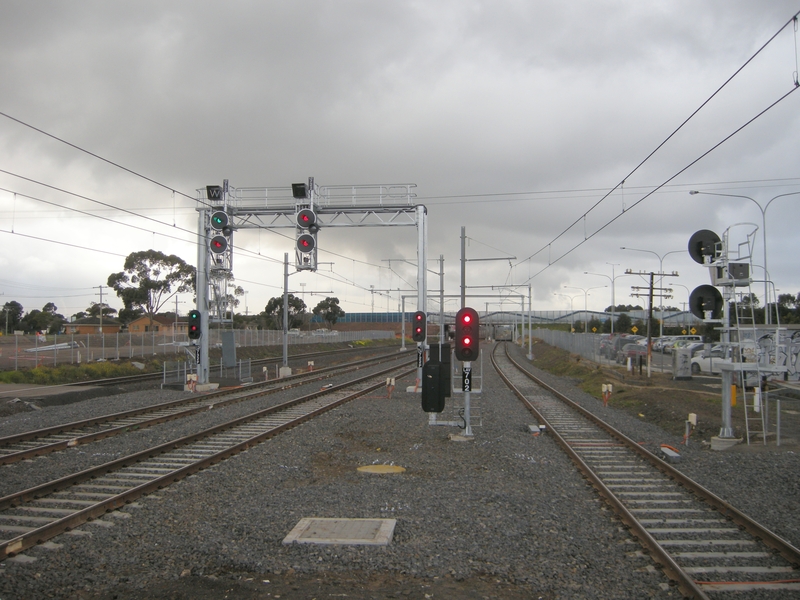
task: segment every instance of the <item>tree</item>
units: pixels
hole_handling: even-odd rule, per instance
[[[622,313],[630,311],[639,311],[644,309],[639,305],[625,305],[621,304],[614,307],[614,313]],[[608,306],[604,312],[612,312],[612,307]]]
[[[117,316],[120,322],[124,325],[128,324],[142,316],[145,312],[140,308],[124,308],[119,311]]]
[[[165,304],[176,294],[195,290],[196,282],[196,269],[176,255],[167,255],[157,250],[148,250],[129,254],[124,263],[124,271],[112,274],[108,278],[107,285],[115,291],[127,310],[139,309],[149,317],[151,324],[154,317]]]
[[[3,309],[3,320],[0,324],[4,328],[4,332],[7,334],[19,328],[23,313],[23,308],[21,304],[15,301],[9,301],[4,304]]]
[[[234,275],[229,271],[218,271],[210,273],[210,280],[219,291],[220,297],[220,301],[224,302],[224,308],[219,309],[227,315],[228,311],[233,319],[234,309],[240,305],[239,297],[243,296],[247,292],[240,286],[234,285]],[[233,289],[233,293],[222,294],[223,287],[229,292]]]
[[[632,326],[632,321],[629,315],[622,313],[617,317],[614,329],[616,333],[629,333]]]
[[[106,303],[101,303],[91,302],[90,306],[85,310],[86,314],[90,317],[99,317],[102,311],[102,316],[107,317],[111,317],[118,312],[116,309],[112,308]]]
[[[56,334],[60,332],[64,324],[68,320],[62,315],[57,312],[57,307],[53,302],[48,302],[41,310],[35,309],[29,312],[21,319],[20,324],[26,333],[46,332],[52,334]]]
[[[263,312],[266,322],[267,328],[279,330],[283,330],[283,295],[270,299]],[[302,299],[297,297],[292,294],[288,294],[288,328],[297,328],[302,325],[305,312],[306,306]]]
[[[797,295],[785,293],[779,295],[777,301],[780,317],[780,322],[783,324],[794,323],[800,322],[800,295]]]
[[[320,316],[331,326],[335,325],[335,324],[339,318],[344,316],[345,314],[344,310],[340,308],[338,298],[334,297],[327,297],[319,303],[312,311],[315,316]]]

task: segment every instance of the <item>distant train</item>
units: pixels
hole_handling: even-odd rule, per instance
[[[499,325],[497,324],[492,326],[493,330],[493,339],[497,341],[513,341],[513,326],[509,325]]]
[[[479,338],[483,340],[491,339],[495,341],[513,341],[513,325],[504,325],[480,324]],[[452,341],[454,334],[454,326],[448,324],[447,329],[447,334],[448,340]]]

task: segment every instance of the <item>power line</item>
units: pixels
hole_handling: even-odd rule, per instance
[[[781,27],[714,92],[694,111],[668,136],[616,185],[593,205],[547,244],[527,258],[516,264],[518,265],[531,259],[548,248],[582,220],[583,220],[615,191],[624,185],[625,181],[637,171],[649,160],[720,92],[725,87],[792,22],[800,15],[799,11]],[[599,229],[554,261],[551,260],[547,266],[534,275],[528,278],[527,282],[553,264],[579,247],[597,233],[615,221],[626,212],[640,203],[697,162],[780,102],[796,90],[798,86],[797,83],[794,88],[699,157],[684,168],[651,191],[630,207],[609,221]]]
[[[194,200],[198,200],[153,179],[92,152],[52,134],[14,117],[4,112],[0,111],[0,115],[19,124],[24,126],[53,139],[104,162],[161,187],[185,197]]]
[[[0,233],[5,233],[45,242],[61,245],[78,249],[126,258],[127,256],[113,252],[69,243],[56,240],[39,237],[3,229],[0,229]]]
[[[554,260],[550,260],[548,264],[535,274],[530,276],[524,283],[526,283],[543,272],[551,266],[581,246],[587,241],[609,226],[632,209],[652,195],[665,184],[674,179],[690,168],[716,149],[785,99],[800,87],[796,86],[789,91],[720,141],[698,157],[667,179],[664,183],[658,186],[633,204],[624,211],[611,219],[592,233],[585,236],[583,240]],[[528,260],[551,245],[549,244],[543,248],[526,260]]]

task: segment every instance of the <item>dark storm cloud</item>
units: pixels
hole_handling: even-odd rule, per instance
[[[460,226],[465,224],[471,237],[523,259],[548,247],[510,274],[513,280],[526,280],[682,168],[793,86],[795,49],[789,30],[725,93],[586,219],[579,217],[619,182],[797,10],[791,2],[732,2],[466,2],[4,2],[0,24],[0,73],[4,81],[1,110],[192,196],[196,188],[228,178],[234,186],[282,186],[314,175],[319,185],[412,182],[430,214],[431,257],[447,254],[449,285],[456,281]],[[4,168],[127,206],[166,210],[166,221],[195,227],[191,202],[179,198],[173,215],[173,196],[6,120],[0,124],[0,153]],[[661,253],[682,246],[695,227],[725,228],[716,204],[690,198],[683,188],[655,195],[535,279],[544,297],[568,279],[577,284],[584,270],[606,269],[605,262],[631,262],[619,245],[647,247]],[[796,177],[797,101],[793,98],[687,172],[677,183],[725,182]],[[386,258],[416,258],[413,230],[395,236],[369,228],[340,241],[322,239],[342,253],[377,264]],[[104,231],[125,254],[154,239]],[[776,248],[795,205],[774,205]],[[473,269],[482,282],[508,278],[507,268],[489,263]],[[281,259],[287,245],[277,236],[262,236],[263,250]],[[363,268],[360,285],[383,278],[380,270]],[[771,197],[772,190],[752,186],[733,193]],[[551,246],[547,245],[577,219],[579,223]],[[535,192],[515,197],[472,195]],[[800,288],[794,275],[783,285]],[[9,178],[5,188],[21,185]],[[194,261],[192,247],[182,250]]]

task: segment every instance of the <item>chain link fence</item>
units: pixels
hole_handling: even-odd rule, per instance
[[[533,330],[533,336],[540,339],[548,344],[581,356],[589,360],[600,362],[601,358],[599,352],[601,334],[591,334],[593,333],[579,334],[555,330],[539,328]]]
[[[144,360],[183,353],[189,341],[185,334],[172,335],[154,332],[139,334],[127,333],[103,334],[20,335],[0,336],[0,370],[15,370],[40,366],[56,366],[60,364],[76,364],[105,360],[135,359],[140,358]],[[390,331],[325,331],[321,333],[305,333],[289,332],[288,343],[292,345],[303,344],[334,343],[376,339],[392,339],[396,336]],[[233,330],[236,348],[283,345],[283,334],[281,330]],[[230,330],[211,329],[209,333],[209,348],[222,348],[221,332]]]

